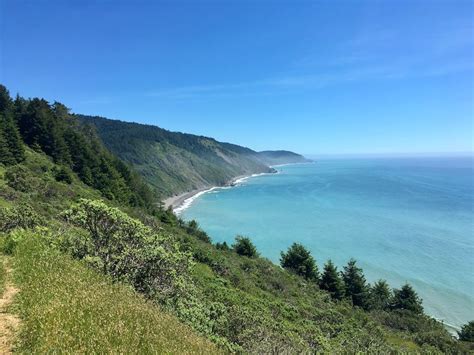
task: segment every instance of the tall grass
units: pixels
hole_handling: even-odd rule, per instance
[[[145,300],[129,288],[120,284],[114,284],[107,278],[88,268],[83,264],[46,246],[40,239],[29,233],[17,246],[14,259],[14,273],[16,282],[21,290],[16,301],[16,306],[22,319],[22,325],[16,351],[28,353],[58,352],[103,353],[216,353],[217,349],[211,343],[195,334],[191,329],[183,325],[174,317],[162,311],[155,305]]]

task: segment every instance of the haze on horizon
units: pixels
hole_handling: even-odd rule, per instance
[[[178,1],[172,2],[138,1],[82,1],[78,2],[50,1],[0,0],[0,82],[8,87],[13,95],[36,96],[65,103],[73,112],[156,125],[171,130],[199,134],[261,150],[272,149],[287,149],[306,154],[326,154],[472,152],[474,85],[474,17],[472,1],[303,1],[293,2],[271,1]]]

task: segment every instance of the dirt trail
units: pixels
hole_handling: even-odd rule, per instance
[[[12,354],[12,348],[15,331],[18,329],[20,321],[16,315],[9,313],[8,309],[12,302],[14,297],[19,291],[13,284],[11,281],[12,275],[12,270],[9,266],[8,260],[5,260],[3,264],[6,271],[6,280],[4,292],[0,299],[0,354]]]

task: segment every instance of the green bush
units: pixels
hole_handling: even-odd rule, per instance
[[[10,208],[0,208],[0,231],[5,233],[10,231],[16,228],[32,228],[39,225],[42,225],[44,222],[43,218],[36,213],[31,206],[23,203]]]
[[[195,220],[190,220],[186,225],[186,230],[189,234],[193,235],[198,238],[198,239],[207,243],[211,243],[211,239],[207,234],[207,233],[200,229],[199,225],[198,224]],[[175,215],[171,212],[167,212],[170,213],[174,216]]]
[[[231,249],[225,241],[221,243],[219,242],[215,244],[216,248],[220,250],[226,251],[230,251]]]
[[[190,254],[181,251],[178,244],[171,238],[154,232],[139,221],[130,217],[116,208],[109,207],[101,201],[82,200],[62,214],[67,222],[77,227],[84,228],[88,233],[88,241],[79,245],[77,249],[96,264],[104,273],[112,276],[116,279],[130,282],[139,291],[145,293],[148,297],[157,298],[162,300],[185,293],[188,283],[189,271],[193,264]]]
[[[28,169],[22,165],[17,165],[10,167],[6,170],[5,174],[5,178],[7,185],[18,191],[24,192],[28,192],[35,191],[37,186],[37,180],[32,177]]]
[[[232,246],[233,250],[238,254],[244,256],[250,257],[251,258],[259,256],[257,250],[255,246],[251,241],[250,238],[242,236],[238,236],[235,238],[235,242]]]
[[[73,182],[73,175],[72,171],[69,168],[62,166],[61,167],[56,169],[53,171],[56,181],[63,182],[70,184]]]

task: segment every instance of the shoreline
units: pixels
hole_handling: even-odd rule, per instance
[[[275,174],[279,172],[277,170],[276,172],[262,173],[257,173],[249,175],[242,175],[235,177],[230,180],[225,184],[221,186],[210,186],[192,190],[178,195],[167,198],[162,201],[165,209],[172,208],[173,212],[178,215],[192,204],[193,201],[201,195],[216,189],[224,189],[234,187],[250,178],[260,176],[271,174]]]
[[[275,171],[271,172],[265,173],[256,173],[248,175],[240,175],[231,179],[225,184],[221,186],[210,186],[192,190],[173,196],[167,198],[162,201],[165,209],[172,208],[173,212],[178,215],[192,204],[194,200],[203,194],[212,191],[216,189],[221,189],[230,188],[235,186],[245,181],[250,178],[254,177],[280,173],[275,168],[291,165],[308,164],[315,163],[315,161],[306,161],[308,162],[286,163],[267,166]]]

